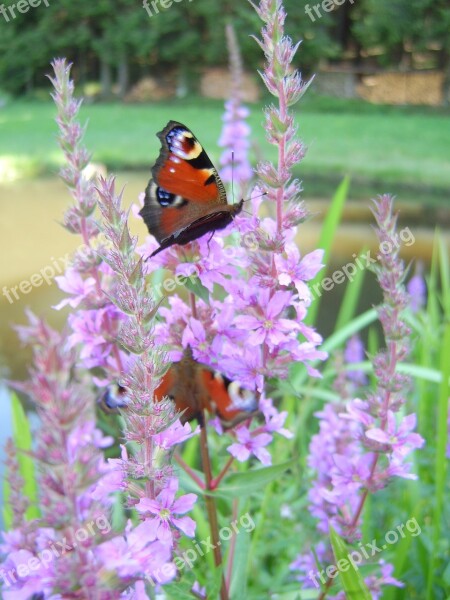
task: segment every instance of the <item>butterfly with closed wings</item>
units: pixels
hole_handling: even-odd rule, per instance
[[[184,245],[210,232],[225,228],[242,209],[244,200],[232,205],[228,204],[225,188],[217,172],[205,151],[193,133],[184,125],[175,121],[169,121],[162,131],[157,134],[162,145],[158,159],[152,169],[152,177],[146,189],[144,205],[140,212],[150,234],[154,236],[160,245],[151,255],[152,256],[175,244]]]

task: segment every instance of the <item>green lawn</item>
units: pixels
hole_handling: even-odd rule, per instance
[[[347,173],[361,185],[375,188],[379,191],[406,189],[442,196],[450,186],[450,156],[448,142],[450,115],[443,111],[406,107],[380,107],[354,101],[349,102],[320,98],[310,95],[298,106],[297,119],[300,134],[308,147],[308,153],[299,170],[299,176],[312,185],[333,185]],[[189,126],[199,138],[215,162],[220,152],[216,144],[221,128],[222,102],[202,99],[185,101],[171,101],[148,105],[102,104],[85,105],[81,114],[89,121],[86,141],[95,161],[105,163],[110,169],[149,168],[157,155],[159,143],[155,135],[169,119],[180,120]],[[20,175],[32,175],[55,170],[62,157],[55,144],[56,126],[53,121],[55,110],[52,103],[15,101],[0,109],[0,178],[5,169],[14,170]],[[259,158],[272,157],[271,150],[265,141],[261,124],[263,120],[262,105],[252,106],[251,122],[255,154]]]

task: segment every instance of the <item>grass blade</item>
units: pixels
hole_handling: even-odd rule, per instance
[[[336,230],[340,222],[343,210],[347,197],[350,180],[347,175],[338,187],[333,197],[330,208],[328,211],[323,224],[319,240],[318,247],[324,249],[324,263],[327,264],[329,259],[330,253]],[[311,326],[315,323],[320,304],[320,299],[316,298],[309,308],[305,322]],[[310,289],[316,284],[320,284],[326,275],[326,270],[322,269],[311,282],[309,282]]]
[[[365,269],[358,269],[352,281],[347,283],[339,312],[334,329],[337,331],[350,322],[354,315],[355,314],[365,276]],[[359,256],[361,256],[368,250],[364,249]]]
[[[432,548],[431,547],[427,585],[427,600],[431,600],[435,597],[434,592],[433,585],[439,553],[440,540],[441,536],[445,536],[443,519],[442,519],[444,503],[446,476],[447,468],[446,450],[448,430],[447,432],[448,400],[450,393],[449,381],[450,373],[450,323],[446,323],[442,344],[441,359],[442,380],[440,384],[436,426],[437,434],[435,461],[435,501],[433,523]]]
[[[344,568],[344,563],[342,563],[342,567],[337,571],[341,580],[344,591],[348,600],[372,600],[372,596],[369,591],[360,573],[358,568],[353,565],[349,560],[349,552],[347,546],[344,541],[330,525],[330,538],[335,558],[337,565],[341,561],[345,561],[345,571]]]
[[[26,517],[29,521],[40,517],[40,513],[37,504],[37,484],[35,472],[35,466],[32,457],[28,454],[32,448],[32,439],[29,421],[19,399],[16,394],[12,393],[11,395],[13,428],[13,438],[16,446],[19,452],[18,458],[20,473],[24,481],[23,493],[29,499],[30,505],[26,512]]]

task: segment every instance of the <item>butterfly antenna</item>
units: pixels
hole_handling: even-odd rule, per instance
[[[243,199],[243,202],[244,204],[249,201],[253,199],[254,199],[267,195],[267,192],[263,192],[252,198],[253,197],[249,197],[245,199]],[[242,211],[250,216],[251,216],[254,214],[244,209],[242,209]]]
[[[210,243],[214,235],[215,231],[212,231],[210,237],[208,239],[207,244],[208,252],[210,252]]]
[[[261,193],[255,196],[246,198],[247,199],[243,199],[244,204],[245,203],[253,199],[256,199],[263,196],[267,195],[268,192],[261,192]]]

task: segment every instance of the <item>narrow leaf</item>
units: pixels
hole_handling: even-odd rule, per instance
[[[426,599],[430,600],[435,597],[435,591],[433,587],[433,583],[435,578],[436,566],[439,558],[442,538],[446,536],[443,514],[445,503],[447,464],[446,451],[448,436],[447,420],[448,414],[448,399],[450,395],[449,376],[450,378],[450,323],[447,323],[442,337],[441,356],[441,363],[442,379],[439,391],[437,413],[437,421],[436,425],[437,435],[435,459],[435,495],[432,544],[430,555],[427,586],[427,592]]]
[[[296,464],[296,460],[291,460],[280,464],[268,467],[257,469],[243,473],[234,473],[225,478],[224,482],[220,486],[216,492],[220,495],[225,495],[232,498],[245,496],[253,493],[265,487],[270,482],[279,478],[281,474]]]
[[[233,570],[230,585],[230,598],[237,600],[245,600],[248,596],[247,590],[248,572],[247,574],[250,543],[251,539],[250,534],[244,531],[240,531],[236,538],[236,544],[233,559]]]
[[[32,440],[29,422],[25,412],[19,399],[16,394],[12,393],[11,398],[13,429],[13,437],[15,444],[19,451],[18,458],[20,473],[24,481],[24,486],[23,490],[24,494],[30,501],[30,505],[26,512],[26,516],[29,521],[40,517],[40,512],[37,506],[37,485],[35,473],[35,466],[32,458],[27,453],[31,451],[32,447]]]
[[[362,287],[365,277],[365,269],[358,269],[352,280],[347,283],[339,312],[335,326],[335,331],[337,331],[350,322],[356,311],[361,292]],[[367,249],[363,249],[359,256],[363,256]]]
[[[327,264],[330,254],[332,245],[338,225],[339,225],[344,206],[347,198],[350,180],[347,175],[338,187],[332,200],[331,205],[324,220],[319,240],[318,247],[324,249],[324,263]],[[305,318],[305,322],[310,325],[314,324],[316,319],[320,304],[320,299],[316,299],[309,308],[307,317]],[[309,284],[310,289],[316,284],[321,283],[327,273],[323,268]]]
[[[351,553],[344,541],[334,529],[330,525],[330,539],[332,546],[336,564],[340,567],[335,569],[334,573],[338,572],[347,600],[372,600],[372,597],[367,587],[357,566],[349,560]]]
[[[188,290],[193,293],[199,298],[209,305],[209,292],[207,288],[202,284],[198,278],[194,280],[191,278],[186,278],[185,285]]]

